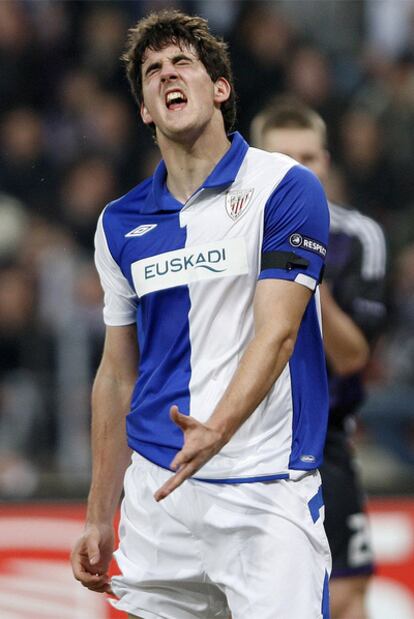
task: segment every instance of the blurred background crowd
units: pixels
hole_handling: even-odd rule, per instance
[[[91,382],[99,359],[103,338],[101,289],[93,266],[93,238],[97,217],[106,203],[127,191],[151,173],[160,156],[148,130],[140,124],[119,59],[124,47],[127,29],[141,16],[154,9],[173,6],[208,17],[212,30],[229,41],[239,102],[238,128],[248,139],[250,121],[271,95],[291,92],[316,109],[327,122],[333,167],[327,190],[330,198],[341,204],[351,204],[382,223],[389,246],[389,316],[385,330],[378,341],[366,377],[368,397],[361,411],[357,440],[366,486],[371,492],[413,492],[414,454],[414,0],[291,0],[267,2],[255,0],[119,1],[1,0],[0,5],[0,499],[83,496],[89,480],[89,398]]]

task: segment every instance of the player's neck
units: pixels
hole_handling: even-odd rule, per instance
[[[230,143],[222,127],[219,131],[205,131],[191,141],[180,143],[163,138],[159,140],[159,145],[167,170],[167,186],[172,195],[179,201],[184,204],[202,184],[230,147]]]

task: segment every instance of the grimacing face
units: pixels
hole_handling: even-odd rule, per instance
[[[315,129],[309,129],[290,127],[284,128],[272,128],[268,129],[263,132],[260,147],[265,150],[271,152],[279,152],[288,155],[303,165],[309,168],[319,179],[323,183],[326,181],[329,167],[329,155],[323,144],[320,134]]]
[[[192,47],[179,46],[174,44],[170,44],[160,50],[147,49],[142,66],[142,85],[143,103],[141,107],[141,116],[145,124],[155,124],[158,137],[163,134],[167,139],[179,140],[180,136],[188,138],[201,131],[215,118],[221,118],[220,104],[230,96],[230,86],[225,78],[220,78],[214,83],[209,76],[205,67]]]

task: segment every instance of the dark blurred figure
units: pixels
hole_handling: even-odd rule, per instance
[[[113,166],[104,158],[97,156],[89,156],[75,163],[64,176],[60,196],[61,218],[66,227],[71,233],[75,241],[86,253],[93,254],[93,241],[97,220],[101,211],[106,204],[116,197],[119,190]]]
[[[375,116],[363,110],[354,109],[345,114],[341,121],[340,129],[341,139],[341,159],[351,201],[358,208],[363,212],[372,216],[387,227],[389,217],[395,208],[394,178],[387,160],[383,135],[379,122]]]
[[[90,150],[87,137],[89,129],[88,123],[96,110],[96,102],[102,93],[97,76],[81,67],[77,67],[66,72],[57,80],[56,91],[56,106],[49,109],[45,119],[47,144],[48,150],[60,167],[72,162],[82,154]]]
[[[42,394],[35,376],[38,344],[36,332],[34,308],[35,296],[34,283],[23,268],[15,264],[0,268],[0,497],[12,497],[27,496],[34,492],[38,483],[38,473],[31,460],[36,451],[35,430],[42,417]]]
[[[56,210],[56,194],[57,174],[51,159],[47,156],[41,115],[28,108],[17,108],[5,115],[0,126],[0,186],[2,190],[19,198],[39,214],[49,215]]]
[[[29,105],[38,105],[42,99],[42,71],[39,48],[36,44],[35,32],[27,11],[23,3],[10,0],[3,0],[0,5],[0,113],[10,110],[16,106]]]
[[[361,411],[362,420],[378,445],[382,447],[398,461],[414,468],[414,243],[402,249],[395,262],[394,274],[392,326],[376,351],[375,360],[379,381],[371,385],[368,399]]]
[[[90,10],[86,14],[81,27],[81,42],[80,59],[83,67],[97,76],[102,87],[106,89],[124,90],[127,82],[118,59],[123,51],[128,24],[128,20],[124,10],[115,3],[90,3]]]
[[[130,107],[122,98],[117,95],[105,92],[101,94],[96,101],[88,121],[87,144],[94,151],[105,157],[113,165],[121,186],[126,191],[145,177],[142,169],[145,164],[153,142],[150,133],[141,127],[137,128],[137,124]]]
[[[10,263],[17,254],[26,237],[30,227],[29,218],[25,205],[14,197],[0,192],[0,265]]]
[[[380,119],[386,149],[391,168],[396,181],[394,187],[395,191],[394,200],[396,209],[404,209],[411,208],[414,213],[414,80],[414,48],[413,51],[401,54],[393,65],[389,74],[388,85],[388,91],[389,97],[383,113]]]
[[[414,5],[412,0],[382,0],[380,8],[377,0],[365,0],[362,4],[362,8],[364,13],[365,31],[365,45],[378,56],[380,55],[391,60],[397,58],[399,54],[410,47],[414,52]]]
[[[230,48],[239,102],[238,109],[238,126],[241,132],[248,133],[250,123],[257,110],[258,102],[268,99],[272,94],[283,90],[285,86],[285,67],[294,35],[294,30],[292,26],[283,15],[279,14],[274,6],[264,2],[242,2],[240,14],[234,26],[233,36],[231,37]]]
[[[333,77],[333,68],[327,55],[314,45],[305,43],[296,47],[291,56],[287,68],[286,87],[289,92],[318,112],[324,119],[329,128],[330,140],[330,150],[334,159],[338,149],[338,128],[339,120],[344,109],[344,100],[337,93]]]

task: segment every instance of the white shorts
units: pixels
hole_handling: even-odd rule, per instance
[[[262,483],[218,484],[189,480],[158,504],[152,495],[172,474],[135,454],[125,477],[125,497],[122,505],[120,527],[120,545],[115,554],[122,575],[112,578],[112,589],[119,600],[112,602],[117,608],[144,619],[227,619],[230,608],[233,619],[328,619],[328,575],[330,571],[330,553],[323,526],[323,507],[320,500],[320,477],[318,472],[313,472],[296,481],[284,480]]]

